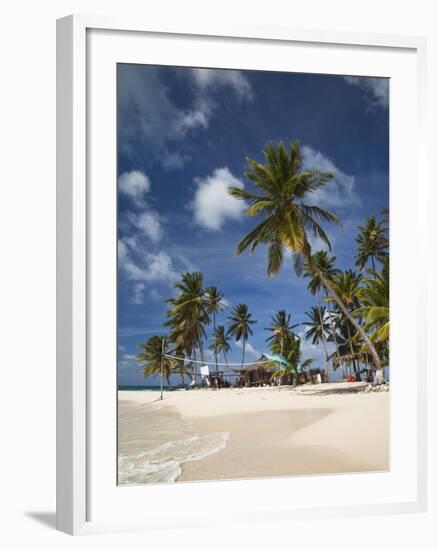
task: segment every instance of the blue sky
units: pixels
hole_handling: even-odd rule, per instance
[[[261,161],[265,143],[300,141],[304,165],[335,173],[336,178],[306,202],[321,205],[335,212],[343,220],[343,228],[327,227],[338,266],[344,269],[353,266],[357,228],[367,216],[380,213],[381,208],[388,207],[389,142],[388,96],[389,82],[385,79],[303,74],[160,67],[122,64],[118,68],[118,208],[119,215],[118,358],[119,384],[152,384],[159,380],[144,379],[135,360],[138,344],[153,335],[164,333],[165,300],[173,295],[172,287],[181,272],[194,270],[203,272],[206,286],[218,286],[230,306],[245,302],[257,321],[248,348],[248,360],[255,358],[266,348],[265,340],[271,315],[280,309],[287,309],[295,323],[304,321],[304,314],[316,301],[306,289],[306,281],[295,276],[291,261],[286,261],[280,274],[274,279],[267,279],[265,268],[266,250],[260,249],[252,256],[235,256],[236,243],[254,224],[254,220],[243,215],[244,204],[228,197],[228,185],[252,186],[244,175],[247,156]],[[321,366],[322,350],[304,341],[303,356],[314,357]],[[230,359],[239,360],[242,350],[234,344]],[[218,322],[226,323],[227,310]],[[322,247],[320,243],[314,242],[314,251]]]

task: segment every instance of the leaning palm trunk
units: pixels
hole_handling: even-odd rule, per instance
[[[382,369],[380,359],[376,350],[371,341],[366,334],[363,328],[357,321],[334,290],[332,286],[320,269],[317,267],[315,267],[320,277],[322,282],[326,288],[328,293],[332,296],[337,305],[359,333],[361,337],[365,343],[373,359],[373,362],[376,370]]]

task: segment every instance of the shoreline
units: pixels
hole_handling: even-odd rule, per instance
[[[145,418],[145,414],[175,415],[190,426],[192,440],[202,441],[225,433],[230,434],[221,447],[198,459],[194,458],[180,463],[177,481],[236,479],[263,477],[385,471],[389,469],[389,392],[357,393],[357,386],[336,383],[317,386],[300,387],[298,391],[288,386],[280,388],[249,388],[166,392],[161,402],[156,391],[118,391],[119,403],[129,404],[136,411],[130,420],[137,430],[136,437],[150,438],[150,421]],[[119,411],[119,426],[123,430],[123,406]],[[170,436],[178,444],[179,432]]]

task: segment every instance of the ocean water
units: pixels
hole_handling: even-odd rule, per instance
[[[137,404],[129,401],[119,400],[118,429],[118,484],[122,485],[170,482],[177,481],[182,471],[182,465],[187,462],[200,460],[224,448],[229,435],[227,432],[218,432],[205,435],[197,434],[190,422],[183,418],[177,413],[162,407],[161,403],[143,404]]]

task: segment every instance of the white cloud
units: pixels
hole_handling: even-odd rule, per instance
[[[133,286],[133,294],[131,302],[134,304],[141,304],[143,303],[144,295],[144,291],[145,287],[144,283],[139,282],[141,283],[135,283]]]
[[[259,358],[261,356],[261,352],[254,348],[250,342],[246,342],[245,347],[245,353],[247,353],[253,357],[255,358]],[[243,348],[243,344],[242,340],[240,340],[235,342],[237,347],[241,349]]]
[[[243,75],[241,71],[236,70],[214,69],[204,69],[196,68],[191,70],[196,84],[201,91],[204,91],[210,88],[216,88],[221,86],[231,88],[240,98],[251,99],[253,98],[253,92],[250,83],[247,78]]]
[[[232,175],[228,168],[219,168],[214,170],[212,175],[197,180],[198,185],[192,206],[196,223],[211,231],[218,231],[226,221],[238,219],[245,208],[245,203],[235,199],[228,194],[228,188],[231,186],[243,187],[243,183],[238,179]]]
[[[155,211],[148,210],[138,214],[130,214],[129,219],[133,225],[149,238],[149,239],[155,243],[160,241],[163,233],[161,225],[159,216]]]
[[[385,78],[361,77],[349,76],[345,76],[344,79],[351,85],[356,86],[363,90],[370,102],[372,106],[378,106],[384,108],[388,108],[389,102],[389,80]]]
[[[308,146],[302,146],[301,150],[303,169],[316,169],[325,172],[330,172],[335,175],[335,179],[330,181],[323,187],[312,193],[307,200],[309,204],[321,206],[329,209],[333,207],[346,208],[360,203],[360,199],[355,190],[355,177],[347,174],[340,169],[327,157],[320,152],[315,150]]]
[[[171,257],[163,251],[155,253],[147,252],[143,254],[134,254],[123,240],[119,240],[118,249],[119,267],[132,281],[141,282],[157,282],[172,283],[178,278],[178,274],[175,270]]]
[[[119,191],[135,200],[141,200],[145,194],[149,192],[151,185],[150,180],[144,172],[137,170],[121,174],[118,179],[118,183]]]

